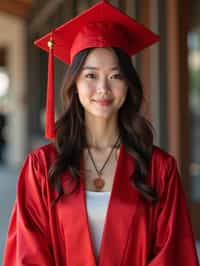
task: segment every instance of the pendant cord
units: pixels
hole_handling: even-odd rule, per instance
[[[102,172],[110,158],[112,154],[114,149],[117,145],[118,142],[120,138],[120,136],[118,136],[116,141],[114,145],[113,145],[111,150],[106,160],[100,170],[98,170],[94,159],[92,154],[89,148],[90,147],[87,147],[88,153],[91,160],[96,171],[99,177],[100,176],[102,175]]]

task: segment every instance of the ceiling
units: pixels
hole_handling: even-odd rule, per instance
[[[4,12],[5,13],[14,15],[25,19],[28,15],[30,9],[33,4],[34,0],[0,0],[0,12]]]

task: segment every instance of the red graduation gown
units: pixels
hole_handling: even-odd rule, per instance
[[[121,144],[120,152],[106,218],[104,228],[98,265],[107,266],[197,266],[198,262],[186,204],[175,160],[171,156],[154,146],[153,151],[151,165],[147,181],[156,188],[161,199],[157,205],[153,206],[147,203],[133,187],[128,179],[134,173],[134,158],[127,153]],[[68,197],[63,198],[55,207],[51,207],[51,202],[56,193],[47,183],[47,174],[49,167],[56,158],[55,147],[51,144],[42,147],[29,154],[20,173],[17,192],[17,198],[12,211],[6,243],[3,266],[10,266],[32,265],[39,266],[96,266],[87,216],[84,187],[84,177],[81,176],[80,190]],[[62,177],[63,186],[67,186],[70,175],[66,172]]]

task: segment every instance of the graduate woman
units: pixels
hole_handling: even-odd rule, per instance
[[[32,152],[28,155],[20,174],[18,183],[17,196],[12,213],[5,247],[4,266],[96,266],[197,266],[198,262],[184,194],[181,185],[175,159],[154,145],[151,127],[141,113],[143,92],[140,80],[131,63],[131,56],[158,41],[159,37],[113,6],[106,1],[101,1],[78,16],[36,41],[36,45],[49,52],[47,110],[47,121],[46,136],[55,141]],[[61,99],[62,114],[54,126],[53,63],[54,56],[69,64],[62,88]]]

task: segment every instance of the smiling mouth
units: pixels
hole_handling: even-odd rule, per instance
[[[96,103],[102,106],[107,106],[111,104],[112,102],[112,100],[107,100],[103,99],[105,100],[94,100]]]

